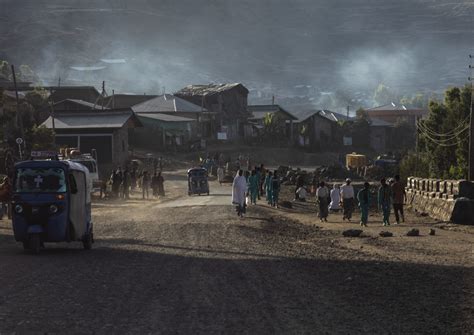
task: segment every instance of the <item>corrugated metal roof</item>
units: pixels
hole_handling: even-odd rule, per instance
[[[207,111],[206,109],[187,101],[183,99],[170,94],[165,94],[154,98],[138,104],[132,107],[133,111],[137,113],[151,113],[170,112],[193,113],[199,113],[203,111]]]
[[[297,120],[298,118],[294,115],[281,107],[282,106],[276,105],[248,105],[247,109],[252,115],[249,119],[257,120],[262,119],[264,118],[266,114],[270,113],[270,114],[278,112],[284,113],[287,117],[288,120]]]
[[[196,95],[200,96],[205,95],[210,95],[223,92],[238,87],[243,90],[248,94],[248,89],[240,83],[229,83],[227,84],[217,84],[195,85],[189,85],[178,91],[176,94],[193,96]]]
[[[160,113],[137,113],[137,116],[161,121],[166,122],[195,122],[195,120],[190,118],[180,117],[180,116],[164,114]]]
[[[403,110],[407,110],[407,107],[401,104],[402,105],[397,105],[396,103],[392,102],[391,103],[384,105],[371,108],[367,109],[367,111],[386,111],[391,110],[389,111]]]
[[[66,114],[62,113],[55,116],[55,129],[77,129],[110,128],[115,129],[122,128],[130,118],[134,117],[133,112],[111,112],[89,113],[79,113],[74,113]],[[52,128],[52,118],[50,117],[42,124],[48,128]]]
[[[327,110],[320,110],[318,114],[332,121],[336,122],[343,121],[351,120],[354,119],[345,115],[337,113]]]
[[[103,107],[100,105],[91,103],[83,100],[77,99],[65,99],[65,100],[55,103],[55,105],[68,101],[73,103],[78,104],[82,106],[87,107],[91,109],[99,110],[106,109],[110,109],[107,107]]]
[[[104,98],[104,106],[112,108],[129,108],[154,98],[158,95],[150,95],[142,94],[144,95],[132,94],[115,94]]]

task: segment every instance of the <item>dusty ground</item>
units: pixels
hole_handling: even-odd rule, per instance
[[[268,208],[264,203],[250,207],[246,218],[239,220],[230,204],[230,187],[212,183],[212,196],[188,197],[185,192],[185,180],[182,172],[166,174],[167,197],[160,200],[105,201],[94,204],[96,243],[91,251],[83,251],[79,244],[48,245],[40,256],[27,255],[13,240],[9,221],[0,221],[0,333],[161,333],[165,334],[262,333],[341,333],[401,334],[416,333],[445,334],[474,333],[474,229],[438,224],[427,218],[408,216],[408,224],[386,228],[396,234],[391,239],[377,236],[382,229],[378,215],[374,214],[370,217],[371,222],[361,238],[343,238],[340,231],[357,225],[342,222],[340,215],[331,215],[328,223],[318,223],[312,202],[290,210]],[[420,228],[422,237],[408,237],[403,235],[412,227]],[[428,236],[428,229],[436,228],[436,236]]]

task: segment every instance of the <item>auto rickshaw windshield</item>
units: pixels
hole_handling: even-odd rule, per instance
[[[17,170],[14,188],[15,192],[22,193],[44,192],[53,193],[65,193],[67,188],[65,174],[64,170],[60,168],[19,168]]]

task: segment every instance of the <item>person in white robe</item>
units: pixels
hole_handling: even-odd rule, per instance
[[[220,184],[221,186],[224,181],[225,175],[224,168],[221,166],[219,166],[217,170],[217,173],[218,181]]]
[[[246,203],[247,183],[246,179],[243,175],[243,171],[240,169],[235,177],[233,182],[232,193],[232,203],[238,207],[236,209],[238,216],[242,217],[245,213],[246,209]]]
[[[334,184],[330,194],[331,201],[329,205],[329,210],[331,211],[338,212],[340,209],[341,211],[340,201],[341,203],[340,194],[340,188],[338,184]]]

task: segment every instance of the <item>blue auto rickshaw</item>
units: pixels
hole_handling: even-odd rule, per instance
[[[209,195],[209,191],[208,174],[207,170],[204,168],[192,168],[187,171],[188,177],[188,195],[199,194],[197,195],[205,194]]]
[[[12,203],[13,213],[12,221],[15,240],[23,243],[24,248],[38,254],[45,242],[61,242],[82,241],[84,249],[91,249],[93,241],[93,226],[91,218],[91,196],[89,170],[81,164],[70,161],[46,160],[20,162],[15,165],[15,175],[13,183],[13,199]]]

